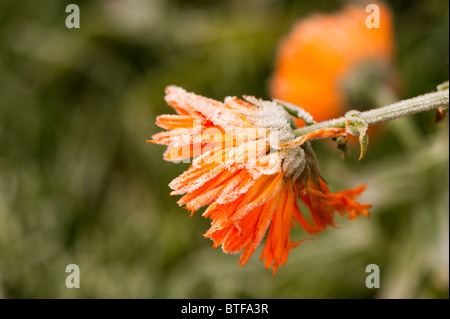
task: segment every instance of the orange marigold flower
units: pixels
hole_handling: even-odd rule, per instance
[[[373,101],[374,97],[382,96],[372,93],[379,89],[383,91],[383,97],[391,95],[397,90],[398,82],[398,76],[393,66],[394,52],[392,19],[390,11],[385,5],[378,3],[379,13],[379,27],[368,28],[366,21],[370,16],[371,12],[366,12],[366,7],[359,5],[349,5],[341,11],[334,14],[316,14],[299,21],[293,28],[289,35],[280,43],[276,60],[275,70],[270,85],[272,97],[301,106],[318,121],[327,120],[341,116],[350,108],[379,106],[379,101]],[[298,125],[303,124],[297,120]]]
[[[310,234],[318,234],[329,225],[334,226],[334,213],[347,214],[351,220],[361,214],[368,216],[371,205],[358,203],[354,199],[364,190],[364,186],[335,193],[330,192],[325,182],[320,176],[316,159],[307,139],[320,136],[335,136],[345,134],[345,130],[337,129],[319,130],[297,139],[292,131],[292,119],[282,106],[274,102],[263,101],[252,97],[245,97],[246,101],[228,96],[223,103],[187,92],[180,88],[171,86],[166,88],[166,101],[177,111],[178,115],[163,115],[158,117],[156,124],[168,130],[155,134],[150,142],[169,146],[164,156],[166,160],[173,161],[195,157],[190,168],[170,183],[173,195],[185,195],[177,202],[193,213],[204,206],[209,206],[202,215],[211,219],[211,228],[203,235],[213,240],[215,248],[221,245],[224,252],[231,253],[242,252],[239,265],[245,264],[268,232],[261,259],[265,259],[266,268],[272,266],[274,275],[278,267],[285,264],[290,250],[304,241],[290,242],[290,228],[297,224]],[[299,206],[299,200],[309,209],[310,218],[305,217]]]

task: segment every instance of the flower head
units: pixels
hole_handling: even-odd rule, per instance
[[[335,193],[330,192],[319,172],[317,161],[308,140],[315,137],[346,135],[345,129],[325,129],[315,131],[305,136],[296,137],[293,132],[293,120],[283,106],[277,103],[260,100],[253,97],[245,97],[246,101],[228,96],[223,103],[187,92],[180,88],[171,86],[166,89],[166,100],[179,114],[158,116],[156,123],[167,131],[155,134],[150,142],[169,146],[164,157],[171,162],[194,157],[191,167],[168,185],[173,189],[172,195],[185,195],[177,202],[193,213],[204,206],[208,206],[202,216],[212,219],[211,228],[203,235],[213,240],[215,248],[221,245],[224,252],[231,253],[242,252],[239,264],[244,265],[268,233],[261,257],[265,262],[266,269],[272,266],[274,275],[278,267],[286,263],[289,251],[304,241],[291,242],[289,229],[297,224],[309,234],[318,234],[329,225],[335,226],[334,217],[335,212],[353,219],[361,214],[368,216],[371,205],[358,203],[354,199],[364,190],[364,186]],[[309,209],[310,219],[300,210],[299,200]]]

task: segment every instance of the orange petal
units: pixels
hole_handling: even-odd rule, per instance
[[[297,146],[304,144],[307,140],[315,138],[320,138],[333,137],[343,135],[347,135],[346,130],[342,128],[325,128],[323,129],[319,129],[302,136],[296,138],[287,142],[281,143],[279,146],[282,148]]]

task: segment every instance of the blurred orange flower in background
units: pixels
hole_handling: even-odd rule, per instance
[[[366,7],[359,5],[349,5],[341,11],[334,14],[316,14],[299,21],[293,28],[289,35],[280,43],[274,71],[270,84],[271,97],[298,105],[311,114],[317,122],[341,116],[350,109],[377,107],[392,102],[394,96],[398,86],[398,76],[393,66],[394,54],[394,41],[392,19],[389,9],[381,3],[376,3],[379,10],[379,27],[369,28],[365,21],[370,19],[371,11],[366,12]],[[297,121],[298,127],[303,125],[302,121]]]

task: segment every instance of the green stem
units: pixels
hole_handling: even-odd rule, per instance
[[[409,99],[400,101],[390,105],[366,111],[359,114],[359,118],[365,121],[369,125],[384,122],[430,110],[435,109],[438,107],[449,107],[449,91],[447,87],[439,91],[426,94]],[[344,115],[344,117],[312,124],[312,125],[296,129],[293,131],[296,136],[302,136],[317,130],[327,128],[346,128],[347,119]]]

